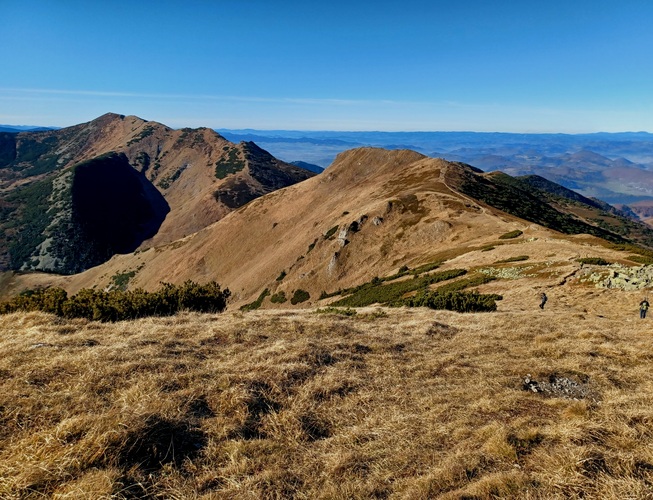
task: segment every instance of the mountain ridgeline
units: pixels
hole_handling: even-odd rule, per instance
[[[390,283],[413,273],[415,286],[436,286],[429,273],[444,264],[443,276],[470,275],[454,287],[484,284],[489,278],[479,275],[481,263],[529,260],[529,255],[509,255],[514,248],[498,238],[504,234],[525,234],[516,243],[530,242],[537,254],[550,255],[546,241],[577,235],[611,251],[653,255],[653,229],[604,202],[577,193],[537,175],[515,177],[499,172],[484,172],[468,164],[425,156],[414,151],[359,148],[341,153],[327,170],[318,174],[278,160],[252,142],[232,143],[207,128],[176,130],[134,117],[106,115],[86,124],[61,130],[3,135],[0,166],[1,260],[2,268],[76,275],[62,281],[53,274],[48,277],[15,278],[13,288],[19,291],[22,283],[65,287],[71,294],[84,287],[154,289],[163,281],[172,283],[217,281],[233,291],[231,302],[249,307],[295,305],[331,298],[335,303],[358,303],[347,293],[374,295],[365,283],[394,287],[382,291],[387,296],[404,292],[407,285]],[[575,255],[586,254],[587,248],[578,246]],[[547,258],[540,265],[549,266]]]
[[[495,172],[485,173],[469,165],[428,157],[412,151],[362,148],[341,153],[326,172],[251,201],[220,220],[177,241],[152,248],[141,245],[137,252],[115,255],[110,261],[63,281],[55,276],[39,281],[41,286],[63,286],[70,294],[89,287],[104,289],[116,286],[156,290],[161,281],[173,283],[217,281],[232,291],[231,305],[245,308],[343,304],[397,303],[401,300],[428,301],[435,298],[428,293],[438,287],[450,294],[469,287],[487,286],[501,295],[503,290],[485,284],[504,275],[530,269],[530,274],[571,273],[578,258],[587,256],[632,263],[652,255],[653,229],[623,216],[619,211],[597,200],[586,198],[555,184],[533,176],[518,178]],[[248,144],[246,161],[263,161],[267,156]],[[225,170],[238,168],[241,163],[226,156]],[[262,176],[255,166],[251,175]],[[234,184],[224,184],[234,194]]]
[[[208,226],[244,204],[262,195],[311,177],[312,172],[278,160],[252,143],[233,144],[208,128],[174,130],[161,124],[130,116],[107,114],[87,123],[62,129],[33,132],[0,133],[0,270],[38,270],[66,274],[77,273],[107,261],[112,255],[132,252],[138,248],[169,243]]]

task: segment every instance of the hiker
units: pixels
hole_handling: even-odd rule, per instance
[[[539,305],[540,309],[544,309],[544,307],[548,299],[545,293],[543,292],[542,291],[540,298],[541,298],[541,302]]]
[[[640,309],[640,317],[641,319],[645,319],[647,311],[649,307],[649,302],[648,302],[646,297],[639,303]]]

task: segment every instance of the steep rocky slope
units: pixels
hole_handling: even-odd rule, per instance
[[[170,242],[190,234],[220,219],[233,210],[257,197],[313,176],[310,171],[279,161],[252,143],[233,144],[208,128],[174,130],[161,124],[130,116],[107,114],[88,123],[53,131],[0,134],[0,269],[44,270],[67,273],[77,272],[104,261],[113,254]],[[89,191],[113,199],[112,203],[92,203],[85,205],[85,211],[101,211],[87,216],[84,222],[84,239],[94,234],[103,238],[114,233],[106,224],[144,225],[144,230],[135,232],[128,245],[121,241],[100,242],[101,250],[92,258],[79,260],[75,246],[81,241],[78,237],[61,239],[57,246],[51,247],[50,240],[62,219],[69,220],[74,210],[71,186],[85,185],[86,180],[77,181],[78,173],[106,167],[106,162],[90,162],[81,170],[74,166],[82,162],[95,159],[111,152],[121,153],[121,166],[130,165],[134,171],[130,178],[137,179],[143,191],[139,195],[149,204],[156,198],[153,219],[145,222],[135,206],[130,208],[134,192],[119,180],[126,175],[123,167],[116,167],[115,177],[97,172],[92,174],[98,191]]]

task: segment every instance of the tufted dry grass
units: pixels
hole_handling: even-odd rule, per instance
[[[565,316],[554,311],[510,311],[468,315],[420,310],[370,308],[350,317],[295,310],[208,315],[190,314],[111,324],[64,320],[38,313],[0,315],[0,498],[231,498],[235,499],[314,498],[480,499],[491,498],[650,498],[653,490],[653,342],[649,323],[615,313],[606,318],[590,313]],[[522,389],[526,374],[539,381],[554,375],[572,380],[586,388],[582,399],[538,394]]]

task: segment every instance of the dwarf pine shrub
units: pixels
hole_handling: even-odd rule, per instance
[[[514,230],[499,236],[499,239],[511,239],[516,238],[522,235],[524,233],[520,230]]]
[[[126,291],[115,289],[107,292],[84,288],[70,298],[62,288],[52,288],[27,292],[0,304],[0,315],[18,311],[41,311],[51,313],[68,318],[83,318],[103,322],[135,319],[150,316],[169,316],[183,310],[211,313],[218,313],[225,310],[230,293],[228,289],[222,290],[216,281],[201,285],[188,280],[182,285],[163,283],[156,292],[147,292],[141,289]]]
[[[293,296],[290,301],[293,305],[304,302],[310,299],[310,295],[307,291],[300,289],[296,289],[293,295]]]
[[[411,307],[427,307],[438,310],[444,309],[459,312],[488,312],[496,310],[496,300],[500,300],[503,297],[493,294],[480,294],[474,291],[470,292],[456,291],[434,292],[426,291],[404,301],[404,305]]]
[[[284,290],[276,293],[271,296],[270,301],[273,303],[285,303],[287,300]]]
[[[255,310],[260,308],[264,300],[270,293],[269,289],[265,288],[261,293],[255,301],[244,305],[240,307],[240,311],[250,311]]]
[[[606,266],[612,264],[612,263],[602,258],[598,257],[587,257],[583,258],[577,259],[577,262],[584,264]]]
[[[68,299],[66,291],[60,288],[49,288],[47,289],[39,289],[26,291],[6,302],[0,303],[0,313],[4,314],[16,311],[41,311],[62,316],[63,306]]]
[[[524,261],[529,259],[529,256],[525,255],[519,255],[521,256],[516,256],[501,260],[497,261],[496,264],[505,263]]]
[[[453,269],[421,276],[415,275],[413,279],[394,282],[386,284],[371,281],[355,288],[344,291],[348,295],[330,304],[335,307],[364,307],[376,303],[388,305],[392,305],[400,301],[402,296],[413,291],[428,287],[429,285],[448,280],[464,275],[467,271],[463,269]]]

